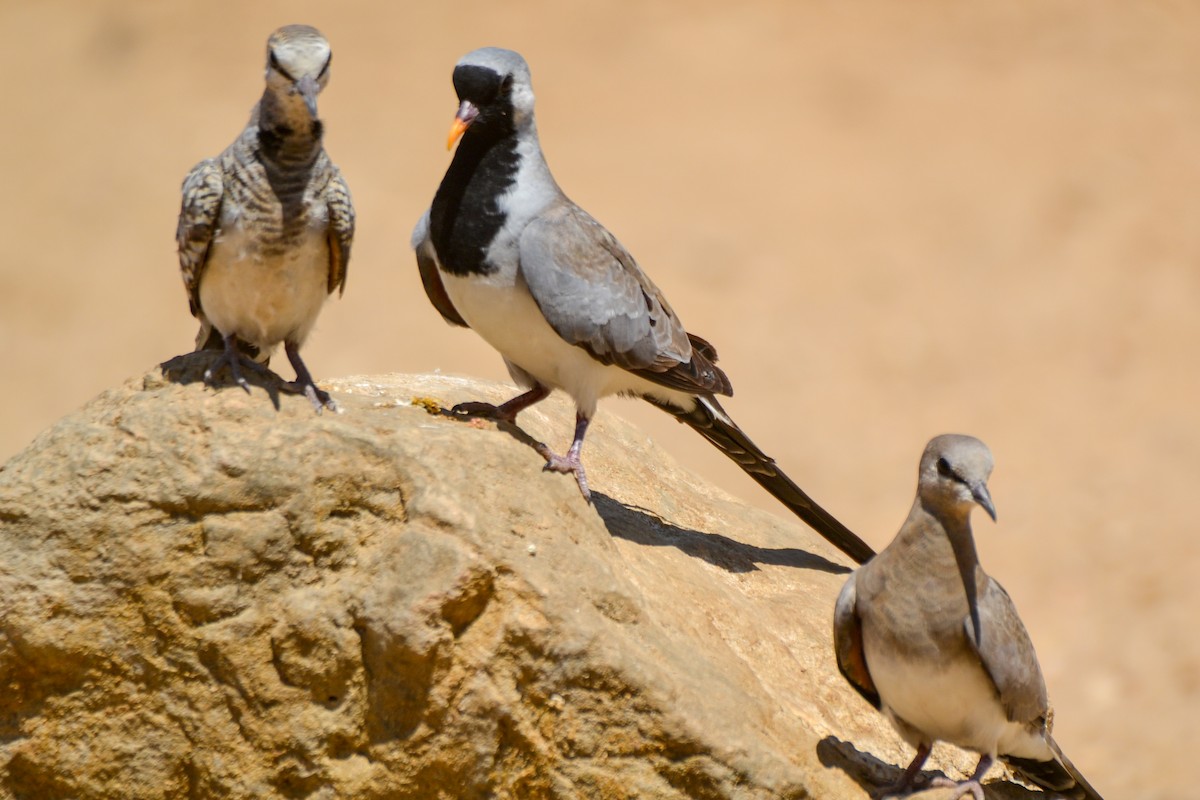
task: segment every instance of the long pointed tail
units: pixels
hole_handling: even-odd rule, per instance
[[[1002,760],[1034,784],[1044,789],[1074,800],[1104,800],[1101,796],[1088,782],[1074,765],[1063,753],[1051,735],[1045,733],[1045,739],[1056,758],[1052,760],[1040,761],[1001,755]]]
[[[644,399],[685,423],[703,436],[743,469],[746,473],[823,537],[856,562],[862,564],[875,554],[873,549],[814,501],[775,465],[774,461],[760,450],[732,420],[713,397],[697,396],[694,409],[686,410],[651,397]]]

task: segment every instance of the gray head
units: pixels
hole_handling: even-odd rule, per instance
[[[965,519],[973,505],[978,504],[995,520],[996,512],[986,484],[993,468],[993,457],[986,445],[978,439],[967,435],[948,434],[936,437],[929,442],[922,456],[919,473],[918,495],[923,505],[941,514]]]
[[[317,95],[328,84],[330,73],[331,49],[327,41],[317,29],[306,25],[289,25],[280,28],[270,35],[267,44],[266,81],[269,90],[289,105],[295,102],[302,103],[313,119],[317,117]]]
[[[448,148],[470,128],[502,135],[527,127],[533,122],[534,99],[529,68],[523,57],[515,51],[493,47],[486,47],[472,51],[461,58],[456,65],[453,74],[453,83],[460,102],[460,106],[452,127],[448,144]]]

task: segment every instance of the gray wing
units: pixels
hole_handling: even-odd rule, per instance
[[[463,327],[470,327],[457,311],[446,292],[440,276],[437,261],[429,235],[429,210],[416,223],[411,239],[411,243],[416,255],[420,276],[427,296],[435,308],[448,323]]]
[[[864,653],[861,622],[857,611],[856,572],[851,574],[840,593],[835,607],[834,622],[834,649],[839,670],[855,690],[877,709],[881,709],[881,699],[870,675]]]
[[[660,384],[685,391],[730,394],[729,381],[701,349],[694,349],[688,334],[656,286],[650,281],[623,246],[595,219],[567,200],[544,212],[524,229],[519,240],[520,271],[533,297],[551,327],[567,342],[581,347],[603,364],[614,364]]]
[[[350,255],[355,229],[355,213],[349,189],[338,168],[331,164],[332,175],[322,194],[328,210],[329,228],[328,232],[331,260],[328,282],[328,291],[331,295],[336,288],[340,294],[344,292]]]
[[[206,159],[195,166],[184,180],[182,187],[182,201],[176,236],[181,273],[188,297],[190,311],[194,316],[201,317],[199,290],[200,280],[218,222],[223,194],[223,179],[220,167],[215,159]]]
[[[967,640],[975,650],[998,692],[1008,719],[1014,722],[1029,723],[1046,714],[1049,708],[1045,684],[1032,642],[1009,596],[999,583],[989,577],[986,589],[978,601],[983,643],[975,641],[970,616],[964,618],[963,626]]]

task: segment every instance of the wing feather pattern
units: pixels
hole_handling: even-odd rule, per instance
[[[714,363],[712,346],[693,348],[693,341],[661,293],[625,249],[600,223],[574,204],[564,201],[533,220],[519,236],[520,273],[548,323],[566,341],[582,348],[603,364],[614,364],[661,385],[685,391],[710,394],[732,394],[728,379]]]
[[[199,286],[201,277],[218,223],[224,187],[222,173],[218,162],[214,159],[207,159],[197,164],[185,178],[182,188],[182,204],[178,222],[176,237],[181,272],[193,316],[203,319],[200,307]]]
[[[344,291],[355,228],[356,217],[348,186],[337,167],[330,164],[332,175],[323,192],[324,200],[328,210],[329,226],[328,233],[331,264],[328,279],[328,291],[331,295],[336,288],[339,292],[339,297]]]
[[[996,688],[1008,719],[1014,722],[1029,723],[1045,715],[1049,708],[1045,684],[1031,639],[1019,616],[1011,599],[999,583],[989,577],[986,589],[978,599],[978,605],[983,641],[975,641],[973,628],[969,614],[963,621],[966,636]]]
[[[438,264],[429,234],[430,212],[426,211],[416,224],[411,239],[411,245],[415,252],[422,284],[428,298],[436,309],[449,324],[464,327],[470,327],[456,309],[444,287],[439,271]]]
[[[839,670],[855,690],[877,709],[881,708],[881,699],[871,677],[865,658],[861,621],[857,613],[856,572],[850,576],[840,593],[835,606],[834,625],[835,656]]]

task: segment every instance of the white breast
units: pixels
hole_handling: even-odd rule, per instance
[[[891,649],[878,643],[878,638],[864,631],[864,652],[869,670],[889,717],[896,716],[931,739],[946,741],[977,752],[995,754],[998,743],[1009,725],[991,682],[977,660],[960,657],[943,661],[901,658]]]
[[[898,658],[895,651],[880,644],[877,638],[864,629],[864,653],[870,674],[884,705],[885,713],[901,735],[910,738],[905,726],[897,723],[898,718],[931,740],[945,741],[979,753],[1008,755],[1039,760],[1049,760],[1055,757],[1040,733],[1021,723],[1009,721],[990,678],[976,659],[962,656],[942,661]],[[919,743],[909,739],[913,747]]]
[[[231,333],[267,352],[285,340],[301,345],[309,334],[328,295],[328,278],[330,257],[326,235],[312,230],[303,241],[279,255],[266,257],[257,252],[247,234],[235,227],[222,233],[214,242],[200,284],[201,307],[210,321],[224,336]]]
[[[683,404],[690,402],[686,394],[665,389],[630,373],[619,367],[600,363],[582,348],[566,343],[548,323],[519,275],[504,275],[458,277],[442,272],[444,286],[454,306],[473,329],[508,360],[550,388],[564,390],[573,398],[581,413],[590,418],[594,414],[599,398],[618,393],[652,394]]]

